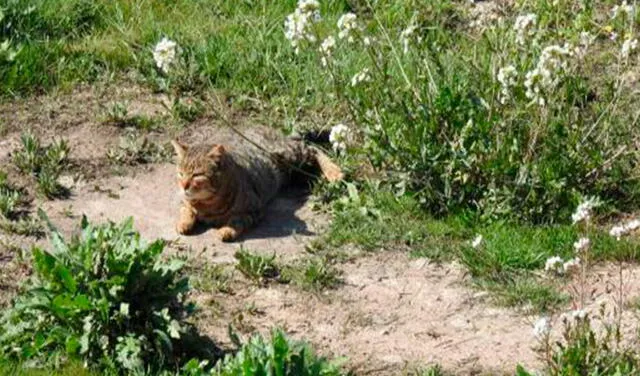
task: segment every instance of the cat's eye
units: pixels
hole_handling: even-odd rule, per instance
[[[183,177],[183,173],[181,172],[177,172],[177,177],[180,179],[184,178]]]

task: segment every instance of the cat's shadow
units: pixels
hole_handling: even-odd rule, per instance
[[[247,240],[278,238],[290,236],[294,234],[306,236],[312,236],[316,234],[310,230],[306,222],[297,217],[296,213],[307,201],[309,197],[309,190],[296,187],[284,190],[267,206],[266,213],[257,225],[249,229],[238,238],[235,242],[241,242]],[[213,226],[200,223],[193,230],[191,235],[195,236],[216,230]]]

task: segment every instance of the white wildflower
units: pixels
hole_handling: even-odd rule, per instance
[[[625,226],[621,225],[615,225],[617,226],[613,226],[609,232],[609,234],[619,240],[620,240],[620,238],[626,234],[626,230]]]
[[[590,239],[585,237],[581,238],[573,244],[573,246],[576,252],[582,252],[586,250],[590,245]]]
[[[543,49],[539,60],[535,68],[527,73],[525,79],[525,86],[526,90],[525,94],[532,102],[542,106],[546,105],[545,93],[554,89],[560,81],[561,76],[568,67],[568,63],[567,58],[573,54],[572,49],[568,46],[551,45]]]
[[[165,73],[168,73],[169,67],[174,61],[176,56],[177,44],[165,37],[155,46],[153,53],[153,57],[158,68]]]
[[[129,309],[130,305],[127,303],[121,303],[120,306],[120,314],[124,317],[129,317],[129,314],[130,310]]]
[[[567,261],[562,264],[562,269],[564,274],[570,274],[578,270],[580,266],[581,260],[579,257],[577,257]]]
[[[542,107],[546,105],[546,102],[542,88],[543,76],[540,70],[536,68],[530,71],[526,74],[524,83],[526,91],[525,93],[526,97],[530,99],[533,103],[537,104]]]
[[[413,21],[410,25],[401,32],[400,39],[403,46],[403,52],[404,54],[408,53],[410,44],[414,37],[416,31],[418,27]],[[422,37],[418,36],[416,39],[418,43],[422,41]]]
[[[574,320],[579,321],[583,320],[587,317],[587,313],[586,311],[582,309],[578,309],[571,312],[571,315]]]
[[[574,49],[574,53],[577,57],[581,59],[585,57],[588,50],[596,39],[597,38],[588,32],[584,31],[580,33],[578,45]]]
[[[320,6],[318,1],[314,0],[299,0],[297,8],[303,12],[313,12],[318,11]]]
[[[294,48],[296,54],[299,53],[300,44],[302,41],[315,42],[316,38],[312,31],[312,25],[320,20],[319,3],[314,0],[300,0],[297,7],[293,13],[289,14],[285,20],[285,36]]]
[[[535,322],[533,332],[535,336],[539,338],[547,336],[550,332],[551,328],[550,323],[548,318],[544,317],[543,317],[538,320]]]
[[[625,226],[628,231],[634,231],[639,228],[640,228],[640,220],[636,219],[629,221]]]
[[[370,46],[374,41],[374,39],[368,36],[365,36],[363,39],[363,44],[366,46]]]
[[[345,151],[347,148],[347,144],[349,137],[350,129],[345,125],[341,123],[332,127],[329,138],[329,140],[332,145],[334,151],[339,152]]]
[[[564,262],[562,258],[558,256],[555,256],[548,258],[545,263],[545,271],[550,272],[554,272],[559,274],[563,274],[564,270],[563,266]]]
[[[342,15],[338,21],[337,24],[339,31],[338,37],[341,39],[347,38],[349,42],[355,41],[351,32],[358,29],[357,18],[356,14],[352,13],[347,13]]]
[[[614,6],[611,11],[612,14],[611,17],[613,19],[617,18],[619,16],[626,16],[630,19],[633,19],[633,17],[635,13],[635,9],[634,5],[630,5],[626,0],[619,5]]]
[[[516,42],[521,45],[524,45],[526,41],[526,37],[530,36],[535,34],[535,28],[537,21],[537,15],[533,14],[528,14],[526,15],[522,15],[517,17],[514,24],[514,29],[516,32]]]
[[[621,56],[623,59],[627,59],[630,55],[632,51],[636,50],[638,45],[638,40],[636,39],[626,39],[623,43],[621,50]]]
[[[319,52],[320,51],[322,55],[321,60],[322,66],[326,66],[328,62],[327,61],[332,55],[332,53],[336,43],[335,39],[333,36],[329,36],[322,42],[319,48]]]
[[[359,83],[364,82],[370,82],[372,79],[368,68],[365,68],[359,72],[352,77],[351,82],[351,86],[354,87],[358,85]]]
[[[613,31],[609,34],[609,39],[612,41],[616,41],[618,37],[618,33]]]
[[[516,68],[512,65],[509,65],[501,68],[500,69],[497,74],[497,80],[501,85],[500,97],[499,98],[500,103],[505,104],[507,100],[511,97],[511,93],[510,89],[516,85],[518,76]]]
[[[482,235],[478,234],[473,240],[471,243],[472,247],[474,248],[478,248],[481,244],[483,240],[483,239]]]
[[[636,219],[630,221],[625,224],[620,224],[612,227],[608,234],[614,237],[618,240],[622,237],[640,228],[640,220]]]
[[[586,200],[579,204],[575,211],[572,215],[573,224],[583,221],[588,221],[591,217],[593,208],[594,208],[600,204],[597,198],[587,198]]]

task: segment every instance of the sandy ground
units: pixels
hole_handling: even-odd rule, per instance
[[[227,325],[242,314],[243,333],[267,332],[274,327],[282,327],[294,337],[308,339],[322,354],[347,357],[347,367],[359,374],[396,375],[418,366],[438,363],[455,374],[512,374],[518,362],[533,368],[540,367],[534,347],[536,343],[531,324],[538,317],[529,317],[518,311],[494,307],[486,294],[469,288],[464,270],[456,264],[436,265],[424,259],[411,259],[403,253],[389,251],[361,256],[339,266],[345,283],[336,289],[319,294],[304,292],[294,286],[275,284],[256,286],[236,275],[232,283],[233,294],[199,291],[193,295],[202,309],[197,321],[201,330],[223,345],[228,344]],[[92,221],[121,220],[132,215],[136,227],[146,239],[165,238],[187,246],[171,250],[189,254],[194,262],[232,265],[234,252],[241,246],[289,261],[307,257],[305,246],[326,228],[329,218],[313,211],[305,195],[298,191],[286,192],[273,202],[264,221],[236,243],[224,244],[216,239],[212,230],[204,228],[193,236],[178,236],[173,229],[179,201],[174,180],[175,168],[171,163],[138,166],[125,169],[122,176],[113,175],[105,156],[107,150],[117,144],[122,131],[99,122],[102,110],[115,99],[130,101],[130,109],[153,116],[166,116],[160,103],[165,99],[140,89],[123,87],[109,91],[81,88],[72,93],[1,105],[0,114],[8,132],[0,140],[0,160],[10,170],[9,156],[26,124],[46,140],[58,135],[68,139],[73,150],[74,174],[63,179],[72,191],[69,199],[50,201],[35,200],[33,207],[41,206],[65,233],[73,233],[83,213]],[[0,291],[5,303],[15,289],[18,275],[23,277],[30,272],[14,251],[5,247],[0,254]],[[602,299],[612,301],[618,292],[616,266],[606,266],[597,270],[590,282],[589,308],[594,311]],[[215,121],[206,118],[177,133],[185,139],[213,138],[233,143],[233,136],[215,125]],[[638,268],[627,266],[623,274],[629,296],[633,297],[640,284]],[[0,237],[6,243],[29,244],[35,239],[14,237],[5,234]],[[156,140],[167,141],[172,135],[167,132],[150,135]],[[629,322],[636,322],[628,312]]]

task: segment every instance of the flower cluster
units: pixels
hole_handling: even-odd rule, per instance
[[[582,260],[578,257],[573,258],[566,261],[558,256],[554,256],[547,259],[545,265],[545,271],[549,273],[553,273],[557,275],[562,275],[569,274],[579,269],[581,261]]]
[[[402,31],[400,35],[400,39],[403,46],[403,52],[404,54],[408,53],[410,44],[412,40],[418,27],[413,21],[409,26]],[[422,38],[421,36],[417,36],[416,40],[418,43],[421,42]]]
[[[612,9],[611,14],[612,12],[611,18],[614,19],[620,16],[624,15],[632,19],[635,14],[635,9],[634,5],[630,5],[626,0],[619,5],[614,6]]]
[[[353,32],[359,30],[359,27],[357,22],[357,18],[356,14],[352,13],[346,13],[339,18],[337,24],[339,31],[338,37],[341,39],[347,38],[348,42],[354,42]]]
[[[572,215],[572,219],[574,224],[584,221],[588,221],[591,218],[593,209],[601,204],[597,198],[591,197],[588,198],[578,205],[575,212]]]
[[[354,87],[361,83],[362,82],[369,82],[372,80],[369,69],[368,68],[364,68],[359,72],[352,77],[351,82],[351,86]]]
[[[169,67],[174,61],[176,56],[177,44],[165,37],[155,46],[153,53],[153,57],[155,61],[157,67],[164,73],[168,73]]]
[[[471,243],[472,247],[476,249],[482,244],[483,240],[483,239],[482,235],[478,234],[472,241]]]
[[[517,82],[518,74],[516,68],[512,65],[508,65],[500,69],[497,74],[497,81],[501,84],[501,89],[500,93],[499,100],[501,104],[505,104],[507,100],[511,97],[511,88],[516,86]]]
[[[312,25],[320,20],[319,3],[315,0],[300,0],[296,9],[294,12],[287,16],[285,23],[285,36],[291,43],[295,50],[295,54],[299,53],[300,43],[303,41],[315,42],[316,38],[312,31]]]
[[[323,67],[326,67],[328,63],[328,59],[331,58],[334,47],[335,49],[336,42],[335,38],[333,36],[329,36],[322,42],[319,48],[319,50],[321,53],[321,63]]]
[[[622,46],[621,49],[621,56],[623,59],[627,59],[630,55],[632,51],[636,50],[638,46],[638,40],[629,38],[624,41]]]
[[[536,31],[535,29],[537,22],[537,15],[533,14],[528,14],[526,15],[518,16],[515,21],[514,25],[514,29],[516,32],[516,42],[520,45],[524,45],[526,42],[526,37],[529,36],[535,35]]]
[[[335,152],[344,152],[347,148],[347,143],[349,139],[350,129],[345,125],[341,123],[332,127],[329,138],[329,140]]]
[[[619,240],[624,236],[640,228],[640,220],[635,219],[623,224],[617,225],[612,227],[609,233],[611,236],[615,237]]]
[[[582,238],[581,238],[573,244],[574,248],[577,253],[581,253],[584,252],[589,249],[590,243],[590,239],[588,238],[584,237]]]
[[[541,317],[534,325],[534,327],[533,331],[535,336],[539,338],[542,338],[547,336],[550,332],[551,331],[551,327],[549,319],[545,317]]]
[[[574,53],[577,58],[581,59],[585,57],[588,50],[595,41],[596,37],[588,32],[584,31],[580,33],[578,45],[574,48]]]
[[[552,45],[543,49],[541,56],[535,68],[527,73],[525,81],[526,96],[534,102],[541,106],[547,105],[544,97],[544,93],[555,88],[560,81],[561,74],[566,70],[568,66],[567,58],[573,54],[570,47],[566,46],[562,47],[557,45]]]
[[[576,309],[568,313],[564,313],[560,316],[565,325],[569,324],[572,321],[576,322],[580,322],[585,320],[589,317],[589,313],[586,310],[582,309]]]

